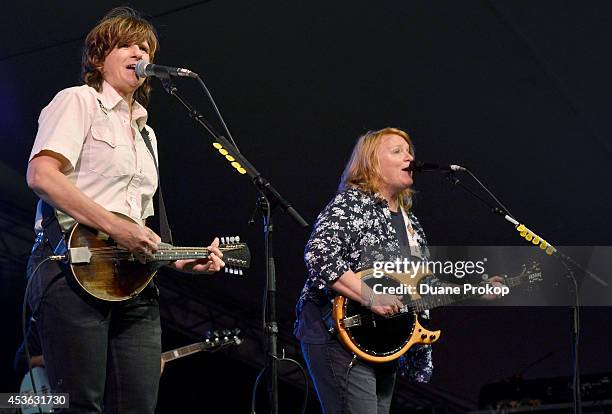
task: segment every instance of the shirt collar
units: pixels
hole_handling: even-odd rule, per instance
[[[127,105],[121,96],[108,82],[104,81],[102,85],[102,90],[99,94],[99,100],[106,110],[114,109],[123,103],[127,109]],[[142,129],[146,123],[148,116],[147,110],[138,102],[134,100],[134,104],[132,108],[132,117],[137,123],[139,129]]]

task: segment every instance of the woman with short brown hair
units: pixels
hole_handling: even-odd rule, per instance
[[[160,369],[161,333],[157,287],[152,282],[135,297],[125,301],[105,302],[88,295],[81,290],[65,266],[47,260],[62,237],[75,223],[86,225],[107,235],[142,261],[157,250],[161,238],[145,225],[146,219],[153,215],[153,196],[157,188],[157,141],[154,131],[146,124],[148,116],[145,106],[149,96],[148,80],[136,76],[135,65],[140,60],[151,61],[158,47],[155,28],[132,9],[123,7],[111,10],[91,31],[86,38],[83,55],[83,77],[86,84],[61,90],[41,112],[38,131],[29,160],[27,175],[28,184],[40,198],[35,225],[36,241],[27,267],[31,286],[28,299],[37,327],[52,393],[69,393],[70,408],[61,412],[101,412],[103,406],[106,413],[153,413],[156,404]],[[211,243],[209,260],[180,260],[173,263],[175,268],[203,272],[217,272],[223,265],[217,239]],[[126,220],[113,213],[118,213],[132,220]],[[150,140],[150,150],[144,140]]]

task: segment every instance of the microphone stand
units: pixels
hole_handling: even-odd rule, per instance
[[[272,213],[274,208],[278,205],[291,217],[298,226],[305,228],[310,226],[291,205],[257,170],[238,150],[232,143],[222,135],[218,134],[202,114],[178,94],[178,91],[169,76],[158,76],[166,92],[176,98],[187,110],[190,117],[206,130],[213,140],[213,144],[240,174],[248,175],[260,193],[255,210],[262,212],[266,265],[266,293],[265,298],[263,326],[267,352],[264,367],[258,376],[255,387],[264,371],[268,369],[268,385],[271,414],[278,414],[278,361],[284,359],[278,357],[277,347],[278,333],[276,295],[276,285],[275,262],[273,254],[273,230]],[[196,79],[203,85],[202,79],[196,74]]]
[[[566,269],[568,278],[573,285],[573,292],[575,295],[575,302],[571,308],[571,330],[573,365],[573,414],[582,414],[581,399],[580,370],[579,367],[579,336],[580,330],[579,299],[578,286],[573,269],[577,269],[592,278],[604,287],[608,287],[608,284],[596,275],[588,270],[584,268],[569,256],[561,252],[542,238],[522,224],[517,221],[488,189],[469,169],[465,169],[474,179],[502,208],[492,205],[462,183],[455,175],[452,171],[447,173],[447,177],[451,183],[458,185],[486,205],[494,213],[501,216],[515,227],[521,236],[534,245],[539,245],[540,249],[545,251],[547,255],[552,256],[559,260]]]

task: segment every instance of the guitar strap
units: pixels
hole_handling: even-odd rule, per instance
[[[64,238],[64,234],[61,228],[55,212],[55,208],[40,198],[40,205],[42,220],[41,224],[46,237],[53,251],[53,255],[66,255],[68,249]]]
[[[158,176],[158,206],[160,226],[160,235],[162,242],[172,244],[172,234],[169,225],[166,213],[165,204],[164,204],[159,170],[149,134],[145,126],[140,131],[142,137],[146,145],[152,156]]]

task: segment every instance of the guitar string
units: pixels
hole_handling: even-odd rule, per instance
[[[160,247],[156,252],[171,252],[175,251],[180,252],[186,252],[193,251],[197,253],[206,253],[210,250],[208,248],[188,247]],[[124,248],[111,246],[107,247],[95,247],[89,248],[90,251],[99,252],[127,252],[128,250]],[[220,251],[225,252],[230,252],[242,249],[242,247],[220,247]]]
[[[165,250],[165,254],[160,254],[158,250],[158,253],[153,254],[152,258],[156,260],[173,260],[194,258],[193,255],[199,255],[199,258],[208,258],[208,252],[189,252],[191,251],[169,253]],[[104,251],[100,252],[94,251],[91,256],[103,260],[107,260],[110,258],[130,260],[134,258],[133,254],[126,250],[117,249],[113,251]],[[247,261],[238,257],[223,257],[227,265],[235,265],[239,266],[241,265],[240,261]]]
[[[208,248],[188,247],[174,247],[170,248],[164,247],[160,247],[157,251],[175,251],[173,250],[180,251],[208,251]],[[127,251],[127,249],[113,246],[107,247],[94,247],[88,249],[91,251]],[[243,247],[230,247],[232,248],[225,247],[221,247],[220,250],[223,251],[229,251],[241,249]]]

